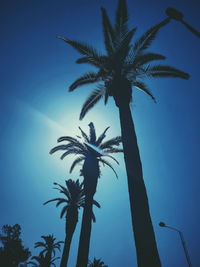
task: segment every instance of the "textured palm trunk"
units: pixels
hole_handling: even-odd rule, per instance
[[[67,212],[66,219],[66,235],[65,240],[62,257],[60,267],[67,267],[68,262],[69,254],[71,243],[73,237],[74,231],[75,231],[78,220],[78,212],[77,208],[70,210]]]
[[[52,251],[48,251],[45,257],[46,261],[45,267],[50,267],[51,263]]]
[[[95,158],[91,157],[89,157],[85,160],[83,168],[84,185],[85,195],[85,206],[83,212],[83,216],[82,221],[80,238],[79,243],[78,253],[76,267],[87,267],[88,263],[89,251],[90,245],[90,241],[92,226],[92,213],[93,197],[96,191],[97,183],[99,175],[99,167],[98,162]]]
[[[137,257],[138,267],[160,267],[161,265],[158,252],[152,223],[150,213],[147,194],[143,178],[142,166],[138,147],[136,133],[129,105],[129,103],[125,102],[118,106],[119,110],[121,127],[122,140],[124,152],[125,165],[126,167],[128,182],[128,187],[129,193],[132,223],[135,241]]]

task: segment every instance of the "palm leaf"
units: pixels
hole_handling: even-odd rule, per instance
[[[70,173],[71,173],[76,165],[85,159],[85,157],[80,157],[76,159],[72,164],[70,168]]]
[[[95,144],[96,138],[96,133],[94,125],[91,121],[88,126],[89,126],[90,130],[90,144]]]
[[[86,100],[84,104],[83,105],[80,115],[80,120],[82,120],[88,111],[101,99],[104,93],[104,90],[100,89],[95,89],[97,90],[94,90]]]
[[[100,158],[99,161],[100,162],[106,165],[112,169],[118,179],[118,176],[116,172],[110,163],[104,159]]]
[[[154,65],[156,66],[151,66],[146,69],[146,74],[151,76],[154,77],[177,77],[185,79],[189,79],[189,74],[182,71],[173,67],[166,65]]]
[[[62,160],[68,155],[73,154],[77,155],[78,154],[85,155],[85,152],[79,149],[71,148],[73,149],[68,149],[65,153],[64,152],[60,158]]]
[[[62,150],[66,150],[66,145],[60,145],[58,146],[57,146],[52,149],[51,149],[49,153],[52,154],[56,152],[57,151]]]
[[[109,149],[105,149],[104,152],[107,153],[117,153],[124,152],[123,149],[111,148],[107,148]]]
[[[123,34],[123,35],[127,33],[128,29],[127,25],[128,17],[126,2],[125,0],[119,0],[117,9],[116,13],[115,24],[115,29],[117,34]]]
[[[70,85],[69,90],[70,92],[74,90],[78,87],[83,85],[88,84],[94,83],[100,80],[100,76],[99,73],[95,72],[88,72],[86,73],[77,79]]]
[[[120,136],[116,136],[118,137],[115,137],[101,144],[100,147],[102,149],[110,148],[114,145],[119,146],[122,141]]]
[[[122,40],[119,40],[119,42],[116,47],[117,53],[116,51],[115,57],[120,59],[120,60],[123,64],[126,57],[127,57],[130,47],[130,43],[133,36],[136,30],[136,28],[134,28],[128,32],[123,38]]]
[[[99,208],[101,208],[100,204],[95,200],[93,200],[93,205],[94,205]]]
[[[61,219],[67,211],[67,207],[65,205],[62,209],[60,216]]]
[[[67,43],[69,44],[81,54],[84,55],[91,57],[97,57],[98,59],[99,55],[95,48],[90,45],[89,45],[85,43],[73,40],[68,39],[62,36],[58,36],[58,38],[63,40]]]
[[[78,127],[81,132],[81,134],[85,142],[89,142],[89,138],[86,133],[82,130],[80,126]]]
[[[104,39],[105,48],[106,48],[108,55],[112,55],[113,53],[113,45],[115,38],[114,30],[113,29],[108,16],[106,11],[105,8],[101,8],[102,18],[103,27]]]
[[[111,127],[107,127],[99,137],[96,142],[96,146],[98,147],[106,136],[106,134],[107,130]]]
[[[56,198],[49,200],[42,204],[45,205],[51,202],[56,201],[65,201],[66,203],[66,200],[62,198]]]
[[[146,49],[150,46],[152,42],[155,38],[158,32],[162,26],[166,25],[169,21],[169,19],[167,19],[161,22],[162,23],[157,24],[146,31],[146,33],[141,36],[135,43],[133,47],[133,50],[136,52],[134,53],[138,53]]]
[[[148,95],[152,98],[155,103],[156,103],[156,100],[152,93],[150,91],[143,82],[141,82],[135,81],[133,84],[133,85]]]
[[[104,69],[106,65],[108,62],[108,57],[103,55],[99,55],[99,56],[95,58],[96,57],[88,56],[82,57],[76,60],[77,65],[78,64],[81,64],[86,63],[91,65],[100,69]]]
[[[128,62],[125,66],[126,71],[128,71],[132,69],[134,69],[138,66],[140,66],[148,63],[155,60],[162,60],[166,59],[166,57],[162,55],[153,53],[144,53],[146,54],[142,54],[135,57],[133,55],[133,58],[129,57],[131,58],[128,57],[127,62]]]

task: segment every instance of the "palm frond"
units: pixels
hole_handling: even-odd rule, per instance
[[[104,93],[104,88],[102,88],[94,90],[86,100],[82,107],[82,108],[80,115],[80,120],[82,120],[88,111],[101,99]]]
[[[115,57],[120,59],[120,60],[123,64],[128,54],[130,47],[130,43],[133,36],[136,31],[136,28],[134,28],[131,30],[125,35],[123,37],[120,41],[119,39],[119,43],[116,43],[116,50],[117,50],[115,54]]]
[[[85,155],[85,152],[83,150],[74,148],[70,148],[72,149],[68,149],[65,153],[63,153],[60,158],[62,160],[68,155],[73,154],[77,155],[77,154],[81,155]]]
[[[105,154],[104,156],[108,157],[112,159],[119,165],[119,162],[113,157],[111,155]]]
[[[104,153],[119,153],[124,152],[123,149],[111,148],[107,148],[109,149],[104,149]]]
[[[107,127],[103,132],[98,138],[95,145],[98,146],[100,145],[103,140],[106,136],[106,134],[107,130],[111,127]]]
[[[104,159],[100,158],[99,161],[100,162],[106,165],[112,169],[118,179],[118,176],[116,172],[110,163]]]
[[[101,144],[100,147],[102,149],[106,149],[107,147],[107,149],[112,147],[113,146],[119,146],[122,141],[121,137],[120,136],[116,136],[118,137],[115,137]]]
[[[100,204],[95,200],[93,200],[93,205],[94,205],[99,208],[101,208]]]
[[[70,168],[70,173],[71,173],[76,165],[85,159],[85,157],[80,157],[76,159],[72,164]]]
[[[119,0],[117,9],[116,13],[115,24],[115,30],[118,35],[119,33],[123,34],[123,35],[127,33],[128,29],[127,23],[128,19],[128,15],[126,1],[124,0]]]
[[[93,57],[99,57],[99,55],[96,49],[90,45],[89,45],[85,43],[73,40],[68,39],[62,36],[58,36],[58,38],[63,40],[70,45],[81,54],[86,56]]]
[[[69,90],[70,92],[83,85],[94,83],[100,80],[101,78],[101,77],[98,72],[87,72],[77,79],[70,85]]]
[[[64,206],[61,211],[60,216],[61,219],[67,211],[67,207],[65,206]]]
[[[159,29],[168,23],[170,21],[167,19],[161,22],[162,23],[157,24],[146,31],[146,33],[141,36],[135,43],[133,47],[133,50],[136,52],[134,53],[138,53],[146,49],[150,46],[152,42],[155,38],[158,33]]]
[[[65,150],[66,149],[66,145],[61,145],[57,146],[52,149],[51,149],[49,153],[52,154],[56,152],[57,151],[61,150]]]
[[[85,64],[83,63],[89,64],[100,69],[104,69],[106,65],[108,62],[108,57],[103,55],[98,55],[98,57],[94,58],[96,57],[88,56],[82,57],[76,60],[76,63],[79,64]]]
[[[80,126],[78,127],[81,132],[81,134],[85,142],[89,142],[89,138],[86,133],[82,130]]]
[[[88,126],[89,126],[90,130],[90,142],[91,144],[95,144],[96,138],[96,133],[94,125],[91,121]]]
[[[138,88],[138,89],[142,91],[151,97],[156,104],[156,99],[155,98],[148,88],[147,87],[143,82],[136,81],[132,83],[134,84],[133,85]]]
[[[66,200],[62,198],[55,198],[50,200],[49,200],[43,203],[43,205],[45,205],[51,202],[56,201],[61,201],[66,202]]]
[[[114,31],[110,22],[109,18],[105,9],[106,8],[101,8],[102,16],[103,29],[104,37],[105,48],[106,48],[108,55],[111,55],[113,52],[113,45],[115,38]]]
[[[134,55],[131,59],[131,57],[127,57],[126,62],[129,62],[125,65],[125,69],[128,71],[132,69],[134,69],[138,66],[141,66],[148,63],[152,61],[158,60],[162,60],[166,59],[166,57],[162,55],[154,53],[146,53],[144,54],[139,54],[138,56],[134,57]]]
[[[166,65],[154,65],[156,66],[151,66],[147,67],[146,71],[144,72],[148,75],[154,77],[177,77],[182,78],[188,80],[190,76],[189,74],[182,71],[173,67]]]

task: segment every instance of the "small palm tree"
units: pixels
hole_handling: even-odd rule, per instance
[[[92,263],[91,261],[88,266],[89,267],[109,267],[106,265],[104,265],[104,262],[100,260],[102,259],[98,259],[98,261],[95,257]]]
[[[64,198],[58,198],[52,199],[44,203],[45,204],[55,201],[57,202],[55,207],[57,207],[62,204],[64,204],[64,206],[61,211],[60,216],[62,219],[64,215],[66,219],[65,234],[66,234],[61,263],[60,267],[66,267],[68,262],[69,254],[71,243],[73,236],[78,220],[78,211],[80,207],[84,207],[85,201],[85,197],[83,187],[83,183],[80,183],[79,180],[74,181],[70,179],[65,181],[66,186],[65,187],[57,183],[53,183],[59,187],[54,188],[57,189],[60,193],[64,194]],[[93,204],[100,208],[99,202],[98,204],[94,199]],[[93,213],[93,221],[95,221],[95,217]]]
[[[106,133],[109,128],[108,126],[101,135],[97,139],[95,127],[92,121],[89,125],[90,130],[88,135],[79,127],[81,134],[82,143],[76,138],[68,136],[60,137],[57,142],[67,141],[69,143],[54,147],[50,152],[51,154],[55,152],[61,150],[66,151],[62,154],[61,159],[65,158],[67,155],[74,154],[77,156],[71,166],[70,171],[71,172],[77,164],[83,162],[83,166],[81,168],[81,174],[84,178],[83,185],[84,183],[85,202],[81,230],[78,253],[77,262],[77,267],[86,267],[88,262],[89,248],[91,232],[92,209],[93,199],[94,195],[96,191],[98,179],[100,176],[100,168],[99,164],[101,163],[111,168],[117,176],[116,172],[109,161],[105,160],[105,157],[109,157],[117,163],[119,164],[115,158],[109,154],[114,153],[122,152],[122,149],[117,148],[114,146],[119,146],[121,142],[121,137],[118,136],[107,141],[103,142],[106,136]]]
[[[42,247],[43,249],[40,253],[40,255],[43,260],[44,257],[47,263],[49,267],[50,265],[51,267],[52,258],[56,257],[55,256],[56,250],[57,248],[60,252],[60,247],[62,243],[65,243],[62,241],[55,242],[56,238],[52,235],[42,236],[40,237],[43,238],[44,242],[40,241],[35,243],[35,248]]]
[[[85,63],[95,67],[98,71],[89,71],[78,78],[69,86],[69,91],[73,91],[79,87],[85,85],[98,83],[83,105],[80,115],[81,120],[86,114],[96,103],[102,99],[107,103],[109,97],[113,97],[116,105],[119,111],[119,116],[120,122],[125,164],[127,173],[129,197],[130,201],[132,224],[134,233],[137,256],[138,266],[143,267],[149,266],[160,267],[161,265],[156,243],[149,207],[147,194],[143,176],[142,166],[133,119],[130,108],[130,104],[133,99],[132,89],[139,89],[156,101],[154,96],[144,81],[147,78],[158,77],[156,78],[171,77],[176,77],[186,79],[190,78],[188,74],[178,69],[171,66],[159,64],[150,65],[152,62],[158,60],[164,60],[165,56],[155,53],[150,52],[149,48],[161,28],[172,19],[168,18],[151,28],[133,43],[132,40],[137,28],[128,29],[128,18],[126,0],[119,0],[114,26],[112,25],[105,9],[101,8],[102,14],[104,41],[106,53],[102,54],[93,47],[85,43],[68,39],[64,37],[58,37],[70,45],[80,53],[82,57],[75,61],[79,64]]]
[[[50,263],[47,259],[44,255],[45,254],[41,254],[40,252],[39,256],[34,256],[30,259],[37,261],[36,262],[32,261],[30,261],[26,264],[32,264],[32,267],[36,266],[37,267],[48,267],[52,266],[56,267],[56,264],[54,263],[58,258],[59,260],[59,257],[55,257],[51,258]]]

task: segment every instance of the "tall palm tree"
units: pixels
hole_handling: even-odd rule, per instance
[[[108,154],[122,152],[122,149],[116,148],[114,147],[120,145],[121,141],[121,137],[118,136],[107,141],[103,142],[106,136],[106,133],[109,128],[108,126],[101,135],[97,139],[95,127],[92,121],[89,125],[89,136],[79,127],[83,141],[81,142],[76,138],[68,136],[60,137],[57,142],[67,141],[68,144],[56,146],[50,152],[51,154],[59,150],[63,150],[66,151],[62,154],[61,159],[65,158],[68,155],[73,154],[78,155],[72,164],[70,170],[71,173],[75,166],[81,162],[83,162],[83,166],[81,168],[81,174],[84,178],[83,185],[84,183],[85,202],[81,230],[78,253],[77,262],[77,267],[86,267],[88,263],[89,248],[91,232],[92,209],[93,199],[94,195],[96,191],[98,179],[100,176],[100,168],[99,164],[101,163],[111,168],[117,176],[115,171],[110,162],[103,157],[108,157],[112,159],[117,163],[119,162],[113,157]]]
[[[60,252],[60,247],[62,243],[65,243],[62,241],[55,242],[56,240],[56,239],[53,235],[41,236],[41,237],[44,241],[44,242],[42,241],[36,242],[34,248],[42,247],[43,249],[40,253],[41,258],[45,258],[46,263],[47,261],[47,266],[51,266],[52,258],[55,257],[56,250],[57,248]]]
[[[55,201],[57,202],[56,205],[57,208],[60,204],[64,204],[64,206],[61,211],[60,218],[61,216],[62,219],[65,214],[66,222],[65,231],[66,235],[61,262],[61,267],[66,267],[68,262],[69,254],[71,243],[76,226],[78,222],[78,211],[80,207],[84,207],[85,201],[85,197],[83,187],[83,183],[80,183],[79,180],[74,181],[70,179],[65,181],[66,186],[63,186],[57,183],[53,183],[59,187],[54,188],[57,189],[60,193],[64,194],[64,198],[58,198],[52,199],[44,203],[45,204]],[[93,204],[100,208],[100,207],[99,203],[94,200],[93,199]],[[95,217],[93,213],[93,221],[95,221]]]
[[[94,262],[89,263],[88,267],[108,267],[106,264],[105,266],[103,261],[100,260],[102,259],[98,259],[98,261],[95,257],[93,261]]]
[[[97,68],[97,71],[91,71],[84,74],[80,77],[68,88],[70,92],[83,85],[99,82],[96,88],[86,100],[82,108],[80,115],[81,120],[85,115],[100,99],[104,98],[105,104],[107,103],[109,97],[113,97],[118,108],[121,127],[121,131],[125,163],[127,173],[132,222],[135,240],[138,266],[143,267],[152,266],[156,267],[161,266],[149,209],[148,199],[143,178],[142,166],[138,147],[136,134],[130,108],[130,103],[133,98],[132,92],[132,88],[136,88],[144,92],[156,102],[155,98],[144,81],[145,78],[152,77],[177,77],[185,79],[189,78],[188,74],[171,66],[158,64],[156,65],[149,65],[153,61],[166,59],[163,55],[150,52],[148,49],[162,26],[166,25],[171,20],[168,18],[151,28],[132,44],[132,38],[137,28],[129,29],[127,24],[128,20],[127,9],[125,0],[120,0],[116,13],[115,25],[112,25],[105,9],[101,9],[102,13],[103,29],[104,39],[106,54],[101,54],[93,47],[85,43],[68,39],[64,37],[59,37],[78,51],[83,56],[76,61],[78,64],[87,63]]]

